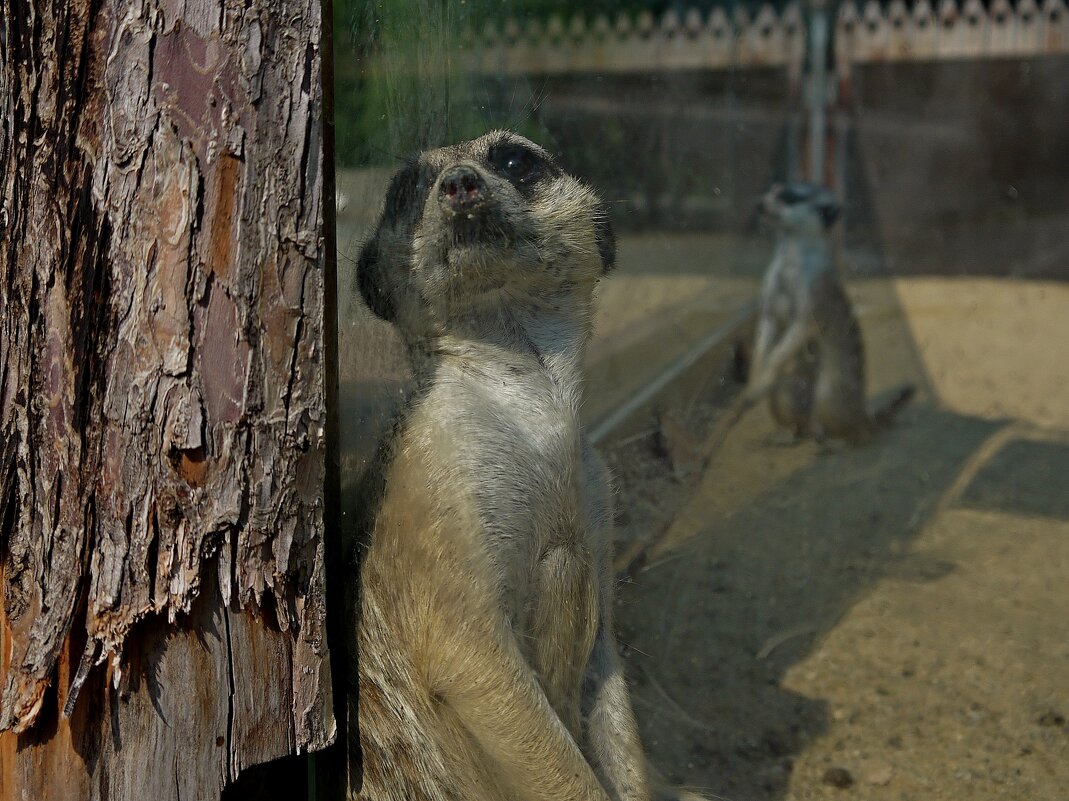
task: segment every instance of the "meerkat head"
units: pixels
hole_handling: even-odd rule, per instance
[[[407,334],[430,336],[448,331],[451,323],[485,306],[525,300],[558,303],[563,295],[576,294],[588,301],[594,282],[614,265],[615,245],[605,209],[594,191],[563,171],[546,151],[519,135],[496,130],[472,141],[422,153],[398,171],[390,184],[378,227],[363,248],[358,264],[358,281],[361,294],[374,313],[399,325]]]
[[[774,184],[760,201],[760,210],[778,231],[788,233],[821,233],[830,227],[837,219],[841,211],[841,206],[833,193],[824,187],[815,184],[799,182],[791,182],[784,184]]]

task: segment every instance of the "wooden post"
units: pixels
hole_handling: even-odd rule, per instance
[[[335,287],[325,236],[324,178],[333,165],[324,156],[320,0],[145,0],[21,0],[0,9],[0,200],[0,731],[0,799],[213,800],[244,768],[289,754],[323,748],[334,736],[324,597],[328,419],[326,402],[333,321],[324,310]]]

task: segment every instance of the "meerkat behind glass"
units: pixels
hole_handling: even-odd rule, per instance
[[[601,463],[582,438],[578,421],[583,350],[590,330],[592,288],[613,263],[614,243],[603,207],[594,192],[563,172],[543,149],[512,133],[494,132],[469,142],[424,153],[400,170],[389,187],[380,224],[358,260],[358,288],[373,312],[397,324],[411,351],[418,389],[384,450],[369,501],[359,594],[350,594],[358,613],[358,733],[364,773],[359,798],[381,801],[536,799],[642,801],[651,797],[647,770],[613,636],[609,492]]]
[[[762,285],[760,313],[746,398],[754,402],[768,393],[773,417],[797,437],[838,438],[853,442],[865,441],[876,429],[888,423],[913,392],[912,385],[901,388],[887,405],[870,415],[867,405],[863,340],[859,326],[841,282],[829,230],[839,215],[840,207],[832,192],[813,184],[795,183],[773,186],[761,201],[761,211],[775,228],[778,242]]]

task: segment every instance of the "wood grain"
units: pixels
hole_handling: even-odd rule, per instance
[[[245,767],[297,751],[322,749],[334,736],[324,597],[325,384],[327,249],[324,240],[323,98],[320,3],[309,0],[155,0],[133,5],[117,0],[33,0],[0,8],[0,100],[3,104],[0,277],[0,680],[0,798],[75,799],[212,798]]]

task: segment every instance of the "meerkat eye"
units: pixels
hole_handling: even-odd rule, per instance
[[[800,202],[806,199],[810,195],[801,188],[796,186],[787,186],[779,193],[779,200],[785,204],[792,205]]]
[[[539,171],[540,161],[534,152],[521,145],[505,143],[491,147],[487,157],[490,166],[511,181],[524,183],[529,181],[538,175]]]

